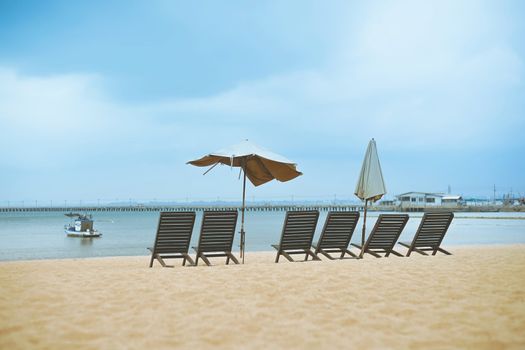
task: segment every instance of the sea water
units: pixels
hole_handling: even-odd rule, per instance
[[[93,212],[94,228],[104,234],[99,238],[89,238],[67,237],[64,231],[64,225],[69,223],[70,219],[58,212],[27,212],[23,213],[0,213],[0,260],[13,260],[115,256],[148,255],[146,248],[153,245],[159,216],[159,212]],[[525,213],[457,213],[443,242],[443,246],[460,245],[501,244],[525,243]],[[285,211],[245,212],[246,251],[272,251],[271,245],[279,242],[285,214]],[[410,213],[410,218],[400,238],[403,241],[410,241],[414,235],[421,220],[423,213]],[[202,212],[198,212],[192,237],[192,246],[196,245],[202,219]],[[380,213],[369,211],[366,225],[368,234]],[[360,241],[363,220],[362,216],[351,240],[356,243]],[[321,212],[314,241],[317,240],[322,229],[327,213]],[[238,251],[238,234],[236,234],[234,251]],[[236,231],[240,229],[240,216]],[[401,246],[399,251],[405,251]]]

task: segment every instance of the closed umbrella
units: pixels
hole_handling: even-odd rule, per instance
[[[245,238],[244,225],[246,179],[247,177],[254,186],[258,186],[275,179],[282,182],[291,180],[303,174],[296,169],[296,164],[282,156],[267,150],[247,140],[240,143],[217,151],[204,156],[196,160],[189,161],[188,164],[201,167],[208,166],[212,167],[205,172],[205,174],[219,163],[233,167],[240,167],[243,173],[243,193],[241,214],[240,249],[240,253],[244,263]]]
[[[356,186],[355,193],[358,198],[365,201],[363,226],[362,231],[362,247],[364,247],[365,241],[366,218],[367,212],[367,205],[369,201],[374,202],[380,199],[386,193],[386,189],[377,152],[376,143],[373,138],[369,143],[366,151],[359,178]],[[360,256],[362,257],[363,249]]]

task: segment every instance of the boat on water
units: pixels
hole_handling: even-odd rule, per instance
[[[75,220],[68,225],[64,227],[66,235],[69,237],[73,237],[94,238],[99,237],[103,234],[93,228],[93,222],[92,215],[87,215],[75,213],[69,213],[64,215],[71,218]]]

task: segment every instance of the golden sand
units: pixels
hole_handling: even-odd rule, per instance
[[[525,245],[452,248],[453,256],[426,257],[415,255],[408,258],[393,257],[378,259],[368,256],[362,260],[352,260],[273,264],[274,253],[248,253],[245,265],[225,266],[222,259],[212,260],[217,266],[161,268],[157,262],[152,270],[148,268],[149,257],[130,257],[12,262],[0,263],[0,349],[98,349],[239,348],[315,348],[406,349],[449,348],[490,349],[525,349]]]

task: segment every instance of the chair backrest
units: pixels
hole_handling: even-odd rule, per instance
[[[155,254],[183,253],[187,253],[189,248],[190,242],[195,220],[195,212],[161,212],[160,214],[157,232],[153,250]]]
[[[419,247],[430,247],[435,248],[439,247],[449,227],[454,216],[453,212],[447,212],[445,213],[425,213],[422,219],[413,241],[412,245],[416,248]]]
[[[198,252],[231,252],[233,243],[238,214],[236,210],[230,211],[204,211],[198,247]]]
[[[408,214],[380,214],[365,245],[365,249],[383,249],[387,251],[392,250],[409,218]]]
[[[350,211],[332,212],[331,210],[328,214],[316,249],[326,249],[333,248],[346,249],[348,246],[360,216],[358,211],[354,212]]]
[[[286,215],[280,242],[279,246],[281,250],[306,249],[310,249],[315,231],[319,215],[319,211],[315,210],[309,211],[288,211]]]

